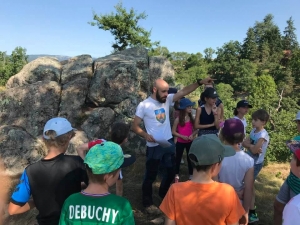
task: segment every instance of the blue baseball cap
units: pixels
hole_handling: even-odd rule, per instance
[[[186,98],[182,98],[179,103],[178,109],[185,109],[190,106],[194,106],[195,104],[195,102],[192,102],[190,99]]]
[[[43,137],[46,139],[50,139],[50,137],[45,134],[48,131],[52,130],[56,132],[56,137],[60,136],[61,135],[65,134],[73,130],[77,130],[73,128],[71,124],[67,119],[60,117],[55,117],[57,118],[53,118],[48,121],[47,122],[44,127],[43,133]]]

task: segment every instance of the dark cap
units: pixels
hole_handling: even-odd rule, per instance
[[[215,98],[219,97],[215,89],[211,87],[209,87],[205,89],[202,96],[204,97],[211,98]]]
[[[225,120],[224,125],[224,127],[222,129],[222,134],[223,134],[230,137],[237,133],[244,133],[244,126],[241,120],[233,118]]]
[[[168,93],[169,94],[175,94],[179,91],[175,88],[171,88],[173,87],[169,88]]]
[[[238,102],[236,108],[245,107],[252,108],[252,105],[249,104],[247,100],[242,100]]]
[[[178,109],[185,109],[190,106],[194,106],[195,104],[195,102],[193,102],[189,99],[188,98],[184,98],[180,100],[179,104]]]
[[[219,138],[214,134],[206,134],[208,135],[203,135],[194,139],[192,143],[190,148],[189,155],[193,154],[196,157],[197,161],[191,160],[196,166],[207,165],[212,165],[214,164],[222,161],[224,157],[227,157],[235,155],[236,153],[234,149],[231,146],[222,144]]]

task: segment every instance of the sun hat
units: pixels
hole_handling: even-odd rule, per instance
[[[73,128],[71,124],[67,119],[60,117],[55,117],[57,118],[53,118],[48,121],[47,122],[44,127],[43,133],[43,137],[46,139],[50,139],[50,138],[47,134],[46,136],[46,132],[52,130],[56,132],[56,137],[60,136],[61,135],[65,134],[73,130],[77,130]]]
[[[190,99],[186,98],[182,98],[179,103],[178,109],[185,109],[190,106],[194,106],[195,104],[195,102],[192,102]]]
[[[86,163],[91,169],[94,175],[95,174],[106,174],[116,170],[120,168],[123,168],[128,166],[134,163],[136,159],[134,156],[127,154],[124,155],[121,146],[113,142],[107,141],[106,141],[99,144],[97,144],[90,148],[86,156],[85,155],[84,163]]]
[[[194,139],[191,145],[189,153],[189,156],[193,155],[196,157],[197,161],[191,159],[191,156],[190,159],[194,165],[198,166],[205,165],[212,165],[214,164],[222,161],[224,157],[227,157],[235,155],[236,153],[234,149],[231,146],[222,144],[222,143],[218,137],[214,134],[206,134],[208,135],[203,135]]]

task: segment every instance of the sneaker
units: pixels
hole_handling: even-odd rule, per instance
[[[249,213],[248,218],[249,222],[248,220],[248,223],[253,223],[259,221],[259,219],[257,215],[257,213]]]
[[[184,161],[182,157],[181,162],[181,164],[184,164]]]
[[[147,207],[146,206],[145,211],[149,214],[156,215],[160,215],[162,213],[160,209],[154,205],[151,205]]]
[[[179,181],[179,176],[177,176],[179,175],[175,176],[174,183],[178,183]]]

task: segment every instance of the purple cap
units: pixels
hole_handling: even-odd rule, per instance
[[[224,127],[222,129],[222,133],[227,136],[232,136],[237,133],[244,133],[244,126],[241,120],[233,118],[225,120],[224,125]]]

